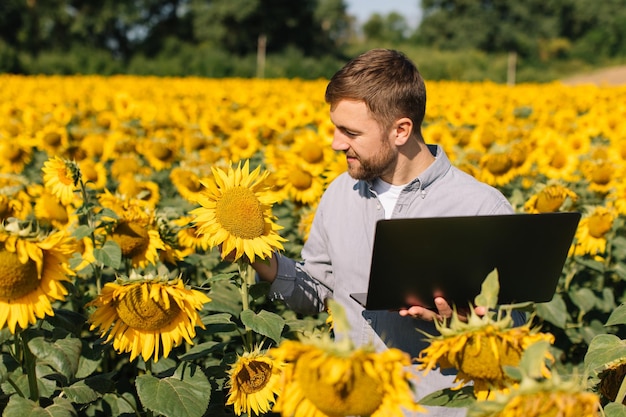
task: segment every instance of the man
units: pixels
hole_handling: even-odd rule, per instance
[[[302,250],[302,261],[298,262],[276,253],[268,263],[258,262],[253,265],[260,279],[271,282],[270,297],[284,301],[290,308],[303,313],[316,313],[324,310],[326,298],[333,298],[344,307],[352,328],[349,336],[358,345],[373,343],[379,350],[388,346],[402,349],[415,358],[426,345],[417,328],[432,334],[436,333],[432,320],[438,316],[450,317],[451,306],[442,298],[435,298],[438,313],[417,305],[398,312],[365,310],[348,295],[367,291],[374,232],[377,220],[395,217],[420,217],[509,214],[514,211],[504,196],[494,188],[480,182],[452,165],[440,146],[427,145],[422,137],[421,128],[426,108],[426,94],[424,82],[415,65],[401,53],[393,50],[374,49],[352,60],[333,76],[327,87],[325,98],[330,105],[330,116],[335,128],[332,148],[345,153],[348,170],[331,183],[320,200],[308,239]],[[455,376],[432,372],[417,381],[417,398],[439,389],[451,386]],[[463,409],[439,409],[433,407],[428,415],[464,415]],[[397,262],[412,262],[409,258]]]

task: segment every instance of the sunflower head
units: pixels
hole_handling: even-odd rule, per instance
[[[540,191],[529,199],[524,206],[526,211],[532,213],[542,213],[559,211],[562,207],[577,200],[577,196],[574,192],[559,184],[551,184],[546,186]]]
[[[230,368],[228,372],[229,380],[227,384],[229,388],[228,399],[225,405],[233,405],[235,413],[239,415],[243,413],[259,415],[270,411],[277,395],[280,393],[279,386],[282,364],[268,356],[266,351],[262,351],[259,345],[255,349],[243,353]]]
[[[403,416],[403,410],[424,411],[414,400],[411,387],[412,375],[406,369],[411,363],[410,357],[404,352],[393,348],[377,353],[372,346],[355,348],[347,337],[338,343],[327,333],[319,333],[302,338],[298,341],[290,340],[284,341],[276,348],[270,349],[270,356],[284,364],[281,389],[274,411],[281,411],[283,415],[316,417],[335,416],[366,415],[374,417],[391,416]],[[340,306],[336,303],[332,305],[334,315],[341,328],[344,314]]]
[[[195,336],[195,326],[205,328],[198,313],[204,304],[211,301],[204,293],[185,287],[181,279],[149,274],[143,275],[134,272],[128,277],[120,277],[117,281],[106,283],[101,292],[88,306],[96,309],[90,314],[91,331],[98,327],[101,334],[106,337],[106,342],[113,340],[113,348],[120,353],[129,352],[131,361],[140,354],[146,361],[153,357],[155,362],[161,357],[167,357],[172,348],[179,345],[183,339],[191,345]]]
[[[530,317],[524,325],[514,327],[511,315],[507,310],[490,311],[483,316],[477,315],[472,307],[468,317],[462,317],[455,310],[450,321],[435,322],[440,335],[427,335],[431,345],[420,352],[418,359],[420,369],[427,372],[437,367],[445,369],[453,368],[458,370],[456,381],[462,384],[473,380],[476,397],[483,397],[491,390],[503,389],[513,382],[505,371],[506,367],[517,366],[525,349],[537,341],[544,340],[552,343],[554,338],[551,334],[539,333],[537,328],[531,328]],[[495,307],[499,286],[497,286],[497,271],[493,271],[486,279],[481,293],[477,298],[477,304],[491,308]],[[542,369],[546,375],[550,372],[545,365]],[[548,354],[544,359],[553,360],[552,356]]]
[[[201,206],[191,211],[199,234],[203,235],[210,247],[221,246],[222,258],[234,251],[236,261],[244,256],[252,263],[256,257],[264,259],[271,255],[274,250],[282,250],[284,239],[276,232],[283,228],[273,222],[272,205],[275,201],[264,182],[270,172],[261,173],[260,166],[251,172],[247,160],[242,167],[240,162],[236,169],[231,167],[226,171],[213,167],[213,177],[202,182],[206,189],[200,193],[198,200]]]
[[[37,318],[54,315],[51,302],[64,299],[68,292],[62,282],[69,281],[72,272],[67,264],[73,248],[71,240],[63,231],[44,235],[35,224],[12,219],[4,222],[0,227],[0,328],[8,324],[10,332],[15,333],[17,327],[24,329],[30,324],[34,324]]]
[[[81,173],[78,164],[75,162],[66,160],[59,157],[55,156],[44,163],[42,170],[44,183],[45,188],[58,198],[64,205],[70,204],[74,199],[74,190],[81,179]]]
[[[552,371],[550,378],[543,378],[538,368],[549,347],[547,342],[538,342],[531,346],[524,352],[520,365],[513,370],[517,375],[520,381],[511,388],[498,393],[487,400],[474,402],[468,410],[468,417],[577,417],[581,416],[600,417],[600,402],[598,396],[587,389],[582,379],[575,374],[568,380],[562,379],[556,371]]]

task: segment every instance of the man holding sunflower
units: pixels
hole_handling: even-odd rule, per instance
[[[345,307],[350,329],[349,335],[337,334],[337,338],[348,337],[357,345],[373,343],[379,351],[394,346],[415,358],[428,343],[417,329],[431,334],[437,333],[432,320],[451,316],[452,308],[442,297],[436,298],[437,313],[418,305],[398,312],[365,310],[351,299],[349,294],[367,291],[371,253],[376,222],[383,218],[510,214],[514,212],[506,198],[496,189],[479,181],[453,166],[441,146],[425,144],[421,131],[426,105],[426,92],[424,82],[416,66],[401,52],[375,48],[353,59],[334,75],[327,86],[325,98],[330,105],[330,117],[335,127],[332,149],[345,153],[348,169],[331,183],[320,200],[308,239],[302,249],[302,261],[296,261],[276,253],[266,262],[254,262],[253,266],[260,279],[271,283],[270,296],[275,300],[281,300],[297,312],[313,314],[324,311],[327,299],[332,298]],[[419,378],[417,385],[417,398],[453,385],[454,377],[435,370]],[[463,416],[465,409],[438,409],[433,406],[428,415]]]

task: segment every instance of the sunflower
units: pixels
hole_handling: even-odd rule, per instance
[[[33,184],[28,187],[27,192],[35,202],[34,207],[34,214],[40,225],[43,226],[49,225],[60,230],[66,230],[77,223],[79,219],[75,209],[77,200],[68,205],[62,204],[60,200],[55,196],[38,184]],[[77,195],[76,199],[80,199]]]
[[[508,366],[517,366],[525,349],[537,341],[544,340],[552,343],[554,338],[551,334],[538,332],[536,328],[531,328],[530,319],[522,326],[514,327],[510,313],[495,318],[493,312],[480,317],[472,310],[465,322],[455,311],[449,323],[436,322],[436,326],[441,334],[437,336],[429,335],[430,345],[421,351],[417,359],[420,363],[418,368],[426,373],[438,366],[444,369],[457,369],[458,373],[455,381],[459,383],[459,387],[468,382],[473,381],[476,398],[487,398],[491,390],[502,390],[514,382],[506,374],[504,369]],[[549,355],[545,359],[552,359]],[[545,374],[549,372],[545,367]]]
[[[622,359],[613,363],[607,364],[605,369],[598,374],[600,381],[598,385],[599,393],[613,403],[616,399],[622,382],[626,374],[626,361]],[[621,401],[626,406],[626,398]]]
[[[321,174],[316,174],[293,160],[288,161],[287,157],[276,171],[276,185],[280,188],[283,199],[287,199],[305,205],[317,203],[324,191],[325,187],[325,181]]]
[[[229,378],[227,385],[229,389],[226,405],[233,405],[235,414],[239,415],[243,413],[259,415],[270,411],[277,395],[279,395],[279,386],[282,364],[274,360],[258,347],[237,357],[236,362],[231,366],[228,372]]]
[[[482,181],[494,186],[503,186],[509,183],[518,175],[518,171],[514,165],[514,161],[511,154],[507,151],[501,151],[497,152],[493,151],[486,154],[481,158],[480,163],[481,170],[479,174],[479,177]]]
[[[206,188],[201,184],[201,179],[203,176],[196,167],[179,166],[174,168],[170,171],[169,178],[182,198],[189,202],[196,203],[201,191]]]
[[[104,164],[88,157],[79,162],[79,166],[82,177],[86,187],[97,190],[101,190],[106,187],[108,174],[107,170]]]
[[[133,267],[144,267],[150,264],[156,264],[159,259],[159,250],[165,250],[164,242],[161,238],[156,222],[154,210],[145,201],[134,198],[125,199],[106,191],[98,196],[103,207],[108,208],[117,214],[118,218],[112,219],[114,224],[110,233],[107,238],[112,240],[120,246],[123,258],[130,259]]]
[[[47,235],[40,233],[36,225],[15,220],[0,225],[0,329],[7,325],[11,333],[15,333],[17,328],[26,329],[29,324],[35,324],[37,319],[55,315],[51,303],[63,300],[68,293],[62,282],[69,281],[72,273],[68,266],[68,260],[72,252],[72,240],[65,232],[57,232]]]
[[[158,130],[151,133],[151,137],[140,142],[137,149],[144,157],[152,168],[156,171],[161,171],[170,168],[174,162],[178,160],[180,156],[179,150],[180,146],[176,138],[172,138],[172,133],[164,130]]]
[[[426,411],[414,401],[411,386],[412,374],[407,370],[411,362],[407,354],[397,349],[390,349],[377,353],[370,346],[356,349],[349,343],[335,343],[327,333],[317,338],[312,337],[307,340],[299,341],[286,340],[278,347],[270,350],[270,356],[284,363],[281,393],[273,410],[287,416],[300,417],[314,417],[364,415],[374,417],[403,416],[403,409],[418,412]]]
[[[36,132],[37,147],[50,155],[62,154],[69,144],[69,136],[66,127],[55,123],[51,123],[44,126]]]
[[[497,393],[494,397],[487,400],[474,402],[468,409],[467,417],[600,417],[600,400],[597,394],[587,390],[585,381],[580,379],[575,372],[567,381],[562,378],[555,369],[549,378],[543,378],[537,368],[537,359],[546,355],[549,347],[546,342],[539,342],[532,346],[525,353],[520,365],[516,370],[518,375],[518,384],[505,392]]]
[[[208,250],[208,245],[205,239],[202,239],[202,236],[198,234],[197,227],[193,222],[193,218],[190,216],[184,216],[177,219],[173,220],[174,225],[178,227],[177,236],[177,240],[179,247],[187,249],[190,253],[197,252],[204,252]]]
[[[589,210],[588,214],[581,219],[575,234],[575,243],[570,250],[570,253],[581,256],[587,254],[592,255],[599,255],[604,253],[606,249],[608,234],[612,230],[614,221],[616,218],[616,213],[611,209],[606,207],[598,206]]]
[[[28,179],[22,176],[11,174],[0,174],[0,221],[12,217],[20,219],[25,219],[32,211],[31,199],[26,190],[28,183]]]
[[[283,250],[282,242],[286,240],[277,233],[282,227],[273,222],[272,205],[275,201],[263,182],[269,174],[266,170],[262,175],[259,166],[250,173],[248,160],[242,166],[240,162],[235,170],[231,166],[227,172],[213,167],[213,177],[201,183],[208,189],[201,192],[198,202],[202,206],[190,211],[198,228],[198,233],[203,235],[211,248],[220,245],[222,258],[235,250],[235,261],[245,255],[251,263],[257,257],[264,259],[272,254],[274,249]]]
[[[285,340],[278,347],[270,349],[269,356],[283,364],[280,393],[273,411],[281,412],[284,416],[301,417],[310,417],[369,416],[373,417],[404,416],[404,411],[425,412],[426,410],[414,401],[412,386],[414,375],[410,370],[411,360],[408,354],[396,348],[391,348],[377,353],[372,345],[365,345],[356,349],[349,337],[337,342],[330,333],[320,332],[297,340]],[[333,317],[332,321],[334,329],[341,333],[350,329],[343,307],[333,300],[328,300],[328,308],[332,309]]]
[[[68,205],[75,200],[74,191],[81,178],[80,169],[76,163],[55,156],[44,163],[42,170],[43,172],[44,187],[52,194],[58,198],[62,205]]]
[[[620,176],[616,168],[616,164],[607,159],[599,159],[595,160],[588,160],[581,162],[581,170],[585,178],[588,182],[588,186],[589,190],[601,193],[607,193],[617,185],[621,180]]]
[[[0,141],[0,172],[17,174],[22,173],[25,167],[31,162],[33,153],[32,147],[27,144],[27,139],[21,136],[15,139],[4,138],[0,135],[1,140]]]
[[[524,205],[524,211],[531,213],[536,213],[557,212],[564,206],[570,205],[577,200],[577,196],[575,192],[559,184],[548,184],[537,193],[530,197],[528,201]]]
[[[120,179],[117,189],[117,193],[122,195],[126,198],[131,198],[145,201],[150,207],[155,208],[160,199],[160,189],[159,184],[153,181],[141,180],[135,178],[134,176],[126,175]]]
[[[170,281],[167,277],[148,275],[139,275],[133,272],[128,279],[119,279],[115,282],[106,283],[97,297],[86,306],[95,307],[89,317],[90,331],[98,328],[107,343],[113,340],[113,348],[120,353],[130,353],[130,361],[141,355],[145,362],[152,357],[156,363],[160,357],[168,357],[173,347],[180,345],[183,339],[192,346],[196,326],[204,328],[198,311],[202,309],[204,304],[211,301],[203,292],[187,288],[179,277]]]

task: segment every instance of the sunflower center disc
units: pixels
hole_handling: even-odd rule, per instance
[[[303,395],[314,404],[320,411],[329,416],[340,416],[353,415],[364,416],[373,414],[381,405],[383,398],[381,383],[370,376],[359,366],[352,366],[353,374],[349,380],[342,383],[329,384],[324,378],[325,374],[324,369],[311,369],[308,365],[308,361],[299,360],[296,366],[295,376],[301,387]]]
[[[262,207],[259,201],[252,190],[245,187],[235,187],[225,191],[222,197],[216,204],[216,217],[221,226],[236,237],[244,239],[253,239],[262,236],[265,230],[265,225]]]
[[[59,146],[62,140],[61,136],[56,132],[48,132],[44,137],[43,139],[45,143],[52,146]]]
[[[114,241],[120,245],[123,257],[131,258],[144,252],[149,243],[149,233],[140,224],[127,222],[123,222],[116,227],[111,236]]]
[[[460,360],[460,369],[470,377],[481,380],[487,380],[495,383],[504,382],[506,377],[502,368],[509,365],[514,366],[519,362],[521,352],[512,346],[510,346],[502,340],[496,340],[492,337],[472,337],[466,344],[462,352],[462,357]],[[493,349],[494,345],[498,350],[497,356]]]
[[[294,187],[300,190],[306,190],[310,188],[312,183],[312,177],[309,173],[299,169],[296,169],[290,174],[289,179]]]
[[[486,168],[494,175],[502,175],[506,173],[511,169],[513,164],[510,158],[507,155],[502,154],[498,155],[495,155],[488,160]]]
[[[312,164],[318,163],[322,161],[324,156],[322,148],[318,144],[309,143],[304,146],[301,153],[304,160]]]
[[[5,150],[6,154],[6,158],[10,161],[14,162],[19,161],[22,156],[23,156],[23,152],[22,149],[17,146],[13,145],[8,145]]]
[[[246,365],[237,373],[236,380],[241,390],[248,395],[262,390],[270,380],[272,369],[271,365],[261,361],[252,361]]]
[[[588,227],[590,235],[595,238],[602,238],[607,233],[611,230],[613,222],[610,215],[594,215],[589,218]]]
[[[33,260],[29,259],[25,265],[21,263],[17,254],[1,248],[0,253],[0,299],[6,301],[14,300],[32,292],[39,286],[39,281],[36,264]]]
[[[537,202],[536,207],[538,211],[543,213],[548,212],[553,212],[558,210],[561,206],[565,199],[563,196],[549,194],[544,192],[539,195]]]
[[[162,161],[165,161],[172,157],[173,153],[171,149],[165,144],[159,143],[153,143],[152,154],[153,156]]]
[[[130,327],[137,330],[152,331],[157,331],[162,329],[170,323],[181,311],[179,306],[174,302],[170,302],[169,308],[165,308],[165,304],[162,300],[156,301],[149,297],[144,300],[141,286],[136,286],[130,290],[119,302],[116,308],[118,315],[123,322]]]

